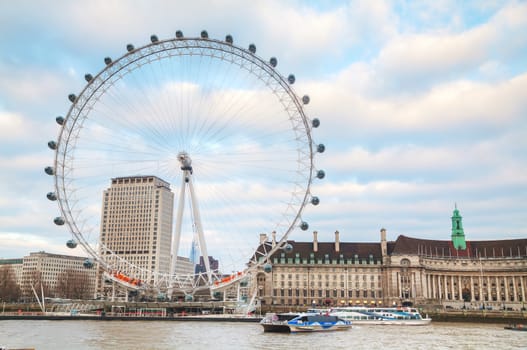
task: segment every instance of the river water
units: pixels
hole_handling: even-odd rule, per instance
[[[527,332],[505,330],[502,324],[450,323],[437,322],[425,327],[357,325],[350,330],[338,332],[299,334],[264,333],[262,327],[257,323],[174,321],[62,321],[3,320],[0,323],[0,345],[9,348],[35,348],[36,350],[57,349],[202,349],[210,350],[225,349],[343,349],[351,350],[370,349],[486,349],[500,350],[511,349],[527,349]]]

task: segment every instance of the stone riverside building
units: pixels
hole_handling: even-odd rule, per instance
[[[334,242],[318,242],[317,232],[313,232],[313,240],[309,242],[288,241],[293,247],[293,251],[279,250],[267,260],[273,268],[267,273],[263,268],[256,274],[257,292],[262,304],[303,306],[324,305],[398,305],[411,303],[415,305],[433,304],[457,308],[487,308],[498,309],[509,308],[517,310],[523,308],[527,292],[527,239],[496,240],[490,241],[466,241],[460,215],[457,206],[453,212],[451,240],[433,240],[414,238],[401,235],[394,241],[387,241],[385,228],[380,230],[380,242],[370,243],[352,243],[340,241],[340,233],[336,230]],[[262,234],[259,249],[264,245],[276,244],[274,240]]]

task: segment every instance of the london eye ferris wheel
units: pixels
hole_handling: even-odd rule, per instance
[[[79,243],[90,256],[87,268],[95,263],[107,276],[133,289],[147,286],[159,289],[179,289],[189,293],[204,288],[213,288],[234,270],[242,278],[253,269],[269,265],[268,257],[279,249],[291,249],[286,240],[293,230],[308,230],[309,224],[301,215],[306,205],[317,205],[320,199],[310,192],[312,180],[324,178],[324,171],[315,168],[314,155],[324,151],[324,145],[314,143],[311,130],[319,126],[320,120],[307,118],[304,108],[309,102],[309,96],[299,97],[293,89],[295,75],[282,76],[277,70],[277,58],[265,60],[256,54],[256,47],[252,44],[246,49],[235,45],[230,34],[223,40],[210,39],[206,30],[198,37],[186,37],[178,30],[175,37],[163,40],[152,34],[149,44],[137,48],[130,44],[119,59],[104,58],[104,69],[95,75],[85,74],[86,84],[80,93],[68,95],[71,105],[66,116],[55,118],[59,126],[58,138],[47,144],[55,153],[54,164],[44,171],[54,177],[54,191],[47,194],[48,200],[57,201],[61,214],[53,220],[59,226],[66,225],[73,236],[66,244],[74,249]],[[163,270],[135,259],[109,246],[101,236],[101,221],[103,217],[102,195],[116,177],[153,175],[171,185],[175,197],[171,238],[169,267]],[[195,248],[206,264],[205,271],[182,272],[177,268],[179,259]],[[259,233],[272,233],[277,243],[257,250]],[[209,256],[219,260],[219,269],[210,268]]]

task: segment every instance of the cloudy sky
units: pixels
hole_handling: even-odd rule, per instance
[[[319,206],[306,208],[303,217],[311,224],[308,233],[296,229],[289,238],[299,241],[312,240],[311,230],[317,230],[321,241],[333,240],[333,232],[339,229],[342,241],[378,242],[380,228],[386,227],[389,241],[401,234],[426,239],[449,239],[454,204],[461,210],[467,240],[527,238],[527,3],[522,1],[286,1],[120,1],[96,0],[87,2],[19,0],[0,4],[0,258],[22,257],[34,251],[72,254],[63,244],[70,236],[64,227],[54,226],[52,219],[59,214],[56,204],[46,200],[46,193],[53,190],[53,180],[42,170],[53,163],[53,153],[45,144],[57,137],[56,115],[65,115],[70,105],[66,95],[83,90],[85,73],[103,69],[102,57],[123,55],[126,43],[147,44],[152,33],[162,38],[173,37],[176,30],[182,30],[186,36],[197,36],[205,28],[211,37],[221,39],[230,33],[241,47],[256,43],[258,56],[279,58],[279,72],[296,74],[295,92],[312,97],[305,113],[323,123],[315,132],[315,141],[326,144],[326,152],[315,160],[317,168],[326,170],[326,178],[313,184],[313,192],[322,199]]]

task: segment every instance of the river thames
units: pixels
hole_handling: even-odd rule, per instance
[[[5,320],[0,322],[0,346],[11,348],[33,348],[37,350],[76,349],[261,349],[417,349],[527,349],[527,332],[505,330],[503,324],[451,323],[437,322],[427,326],[410,327],[406,326],[390,326],[358,325],[347,331],[322,333],[292,334],[264,333],[262,327],[257,323],[170,321],[62,321]]]

